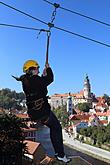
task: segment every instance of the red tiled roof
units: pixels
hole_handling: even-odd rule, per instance
[[[89,118],[94,118],[98,116],[96,114],[92,114]]]
[[[89,121],[90,114],[84,114],[80,115],[78,114],[74,114],[71,118],[70,120],[78,120],[85,121]]]
[[[110,110],[107,111],[107,116],[110,116]]]
[[[108,124],[108,121],[106,120],[100,120],[99,123],[102,124]]]
[[[84,98],[84,91],[82,89],[80,92],[72,94],[70,95],[76,98]]]
[[[78,93],[71,93],[70,96],[72,96],[78,98],[83,98],[84,96],[84,91],[82,90]],[[70,94],[66,93],[64,94],[55,94],[50,97],[68,97],[69,95]]]
[[[99,116],[107,116],[107,112],[97,112],[96,115]]]
[[[106,108],[108,107],[106,104],[99,102],[96,104],[96,108],[98,106]]]
[[[95,109],[96,113],[98,112],[102,112],[101,111],[100,109]]]
[[[78,123],[74,124],[74,127],[78,126],[80,123],[79,121]]]
[[[97,97],[95,98],[99,101],[97,102],[104,103],[105,103],[105,98],[104,100],[103,96],[99,97]]]
[[[28,114],[16,114],[16,116],[23,119],[28,118],[29,118]]]
[[[108,112],[98,112],[96,113],[98,117],[99,116],[110,116],[110,110],[106,111]]]
[[[68,97],[69,94],[67,93],[63,94],[55,94],[50,97]]]
[[[29,154],[33,155],[37,148],[39,147],[40,143],[27,140],[25,140],[24,143],[28,143],[26,145],[28,149]]]

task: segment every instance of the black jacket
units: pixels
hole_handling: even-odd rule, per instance
[[[48,94],[47,86],[53,82],[53,73],[50,67],[46,69],[46,71],[47,75],[45,76],[41,76],[37,75],[31,76],[28,74],[22,75],[20,79],[21,79],[22,83],[23,90],[26,96],[26,100],[28,109],[28,113],[30,117],[34,120],[37,120],[44,117],[44,116],[48,116],[50,112],[50,106],[47,99],[47,92]],[[33,105],[33,101],[35,101],[39,99],[43,97],[44,103],[41,109],[40,110],[36,110],[32,109]]]

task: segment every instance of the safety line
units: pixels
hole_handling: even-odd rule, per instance
[[[110,24],[107,23],[96,19],[92,17],[90,17],[86,15],[80,13],[66,8],[59,6],[59,8],[72,13],[86,18],[99,23],[107,26],[110,26]],[[42,0],[48,3],[49,4],[54,6],[54,4],[46,0]]]

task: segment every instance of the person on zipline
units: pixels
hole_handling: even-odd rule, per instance
[[[22,83],[22,87],[26,97],[26,101],[27,107],[28,108],[27,112],[32,121],[39,122],[46,126],[50,128],[50,135],[51,141],[53,145],[55,151],[55,155],[57,159],[66,163],[70,161],[70,159],[66,157],[65,153],[64,152],[63,140],[62,133],[62,128],[57,118],[53,112],[52,113],[51,108],[48,102],[47,93],[48,92],[47,87],[49,85],[53,82],[54,78],[52,70],[49,65],[48,62],[45,66],[45,68],[42,76],[39,76],[39,65],[36,61],[32,60],[29,60],[25,62],[23,68],[23,72],[26,73],[19,78],[19,79]]]

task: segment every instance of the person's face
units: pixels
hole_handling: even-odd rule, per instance
[[[38,75],[39,73],[39,67],[35,68],[33,68],[32,71],[32,75]]]

